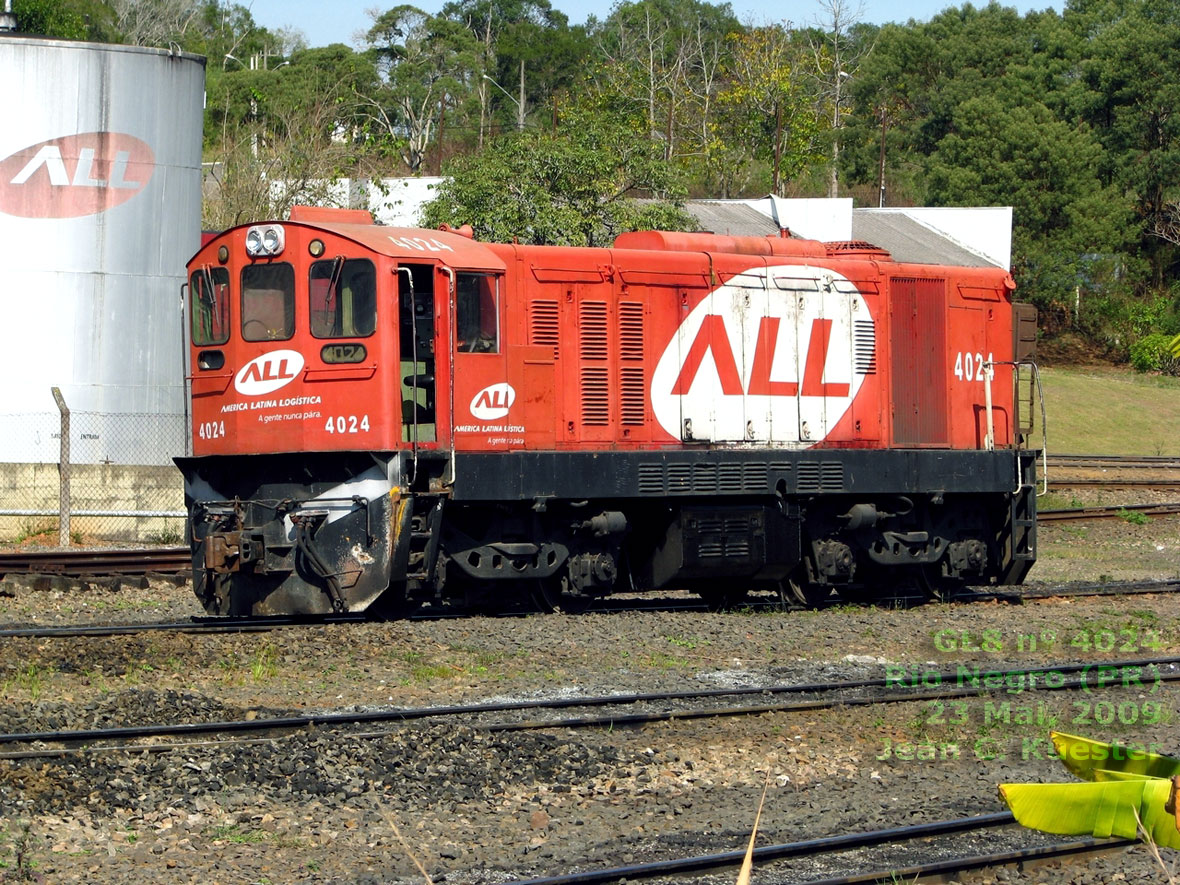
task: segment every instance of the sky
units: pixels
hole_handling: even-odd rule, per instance
[[[340,43],[357,47],[356,37],[371,25],[373,19],[366,11],[390,9],[408,0],[387,0],[383,3],[372,0],[339,0],[329,3],[319,0],[240,0],[241,4],[249,8],[256,23],[272,31],[290,27],[302,31],[311,47]],[[808,26],[822,23],[825,5],[818,0],[730,0],[736,16],[745,23],[761,24],[786,20],[797,26]],[[863,14],[854,18],[867,23],[905,22],[913,18],[923,22],[947,7],[962,5],[944,0],[911,0],[903,4],[885,0],[862,0]],[[582,24],[590,14],[605,19],[616,0],[551,0],[551,5],[568,15],[571,24]],[[1050,8],[1062,12],[1065,0],[1048,0],[1008,2],[1001,1],[1002,5],[1015,7],[1020,13]],[[413,4],[430,13],[438,12],[446,0],[423,0]],[[856,0],[846,0],[848,9],[855,11],[858,7]],[[988,0],[975,0],[975,6],[984,6]]]

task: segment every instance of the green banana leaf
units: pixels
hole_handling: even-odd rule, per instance
[[[1096,779],[1093,773],[1096,769],[1159,778],[1170,778],[1180,774],[1180,760],[1167,756],[1147,752],[1146,750],[1105,743],[1078,736],[1057,732],[1050,732],[1050,738],[1058,755],[1067,769],[1081,779],[1092,781]]]
[[[1143,774],[1095,769],[1091,772],[1094,781],[1102,782],[1123,781],[1136,781],[1151,780],[1156,779]]]
[[[998,789],[1019,823],[1029,828],[1062,835],[1091,835],[1097,837],[1139,838],[1135,811],[1151,840],[1161,846],[1180,848],[1180,837],[1175,816],[1164,810],[1172,788],[1171,781],[1162,779],[1142,779],[1125,781],[1053,784],[1003,784]]]

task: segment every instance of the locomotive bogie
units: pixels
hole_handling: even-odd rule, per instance
[[[197,593],[208,610],[219,614],[322,613],[437,599],[496,600],[527,593],[546,607],[572,608],[616,590],[695,589],[713,598],[737,598],[749,588],[779,589],[786,597],[812,603],[833,590],[871,598],[892,575],[937,590],[972,583],[1019,583],[1035,559],[1034,457],[1025,446],[1030,410],[1017,396],[1019,366],[1029,359],[1029,313],[1011,301],[1013,282],[1004,270],[899,264],[867,245],[649,232],[623,235],[610,250],[480,244],[464,232],[381,229],[359,212],[297,209],[289,222],[237,227],[213,239],[191,260],[187,307],[194,457],[178,460],[186,479]]]

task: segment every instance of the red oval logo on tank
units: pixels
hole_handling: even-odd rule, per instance
[[[154,154],[148,143],[127,134],[111,132],[92,132],[51,139],[22,149],[0,161],[0,213],[31,218],[71,218],[100,213],[129,200],[144,189],[154,172]]]

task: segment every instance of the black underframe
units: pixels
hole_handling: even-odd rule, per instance
[[[491,501],[653,497],[754,496],[780,494],[786,496],[916,494],[1013,494],[1021,484],[1035,484],[1035,452],[1010,450],[978,451],[919,449],[898,450],[832,449],[794,451],[773,449],[708,449],[655,452],[651,451],[455,453],[453,501]],[[1024,462],[1018,475],[1017,460]]]

